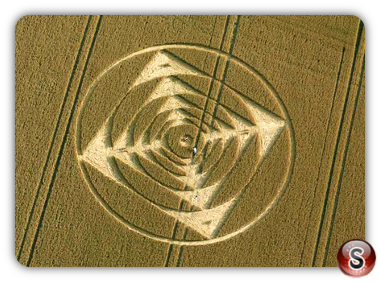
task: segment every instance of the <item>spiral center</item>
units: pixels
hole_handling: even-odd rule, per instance
[[[181,124],[183,125],[178,125],[171,128],[167,131],[166,138],[169,147],[172,151],[174,153],[178,156],[182,158],[191,158],[194,152],[195,142],[197,134],[199,129],[195,126],[190,124]],[[204,141],[202,136],[198,141],[197,148],[199,152],[201,147],[202,149]]]

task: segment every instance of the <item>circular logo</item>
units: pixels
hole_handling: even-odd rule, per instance
[[[375,251],[370,244],[364,241],[357,239],[351,240],[343,244],[338,252],[337,259],[339,267],[344,274],[357,277],[364,276],[370,273],[374,267],[376,259]]]
[[[224,52],[207,47],[181,44],[150,47],[123,58],[104,70],[92,83],[81,106],[76,125],[77,151],[80,167],[91,191],[110,215],[130,229],[142,235],[158,241],[183,245],[202,245],[223,241],[243,232],[257,223],[272,210],[284,193],[292,172],[294,160],[294,135],[290,119],[285,107],[279,96],[263,75],[239,59]],[[186,230],[180,239],[176,233],[179,226],[183,226]]]

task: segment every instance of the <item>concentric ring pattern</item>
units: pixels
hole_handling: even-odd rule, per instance
[[[230,86],[224,81],[209,75],[204,71],[172,53],[171,49],[192,48],[215,55],[230,61],[258,80],[262,79],[241,62],[222,53],[204,47],[188,46],[162,46],[148,49],[119,61],[104,72],[91,87],[86,99],[91,99],[91,93],[96,91],[110,71],[114,72],[131,58],[148,53],[151,57],[106,119],[101,127],[81,151],[78,157],[81,163],[92,166],[107,178],[126,188],[132,190],[160,211],[182,223],[199,234],[203,239],[199,241],[178,241],[148,232],[129,223],[128,219],[118,214],[113,215],[131,229],[153,239],[182,244],[205,244],[229,238],[245,230],[257,220],[268,212],[283,192],[285,184],[281,182],[271,197],[271,201],[261,212],[252,216],[252,224],[246,224],[230,234],[219,236],[220,231],[263,162],[268,157],[277,140],[289,127],[288,120],[267,109],[249,96]],[[142,97],[140,105],[134,113],[128,113],[132,97]],[[194,81],[211,84],[214,93],[199,90]],[[96,196],[102,198],[101,202],[112,213],[116,213],[99,192],[94,192]],[[266,88],[267,96],[273,95],[271,85]],[[192,207],[187,210],[182,209],[184,201]],[[288,173],[292,164],[284,162],[288,167]],[[81,128],[87,126],[79,121]],[[285,112],[278,102],[280,111]],[[244,174],[240,181],[235,180]],[[260,83],[266,86],[266,81]],[[96,190],[93,184],[91,189]]]

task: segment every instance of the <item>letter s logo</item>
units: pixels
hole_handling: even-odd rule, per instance
[[[364,258],[359,255],[361,255],[365,252],[364,251],[362,248],[358,247],[355,247],[351,249],[349,253],[350,258],[349,263],[350,268],[354,270],[359,270],[364,267],[365,263],[365,262]]]

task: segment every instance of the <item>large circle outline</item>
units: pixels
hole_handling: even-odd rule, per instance
[[[80,133],[78,129],[81,125],[84,106],[99,81],[104,76],[115,67],[121,63],[132,58],[147,53],[167,49],[193,49],[211,53],[215,53],[228,59],[234,61],[242,67],[247,69],[263,83],[274,96],[285,118],[285,123],[290,135],[290,162],[286,176],[283,182],[282,187],[272,201],[263,212],[258,215],[253,221],[235,231],[223,236],[206,240],[192,241],[187,241],[175,240],[152,233],[134,225],[115,211],[102,197],[98,192],[92,182],[86,169],[85,164],[82,160],[78,158],[79,166],[86,181],[91,191],[95,197],[106,210],[118,221],[131,230],[141,235],[154,240],[171,244],[192,246],[201,245],[206,245],[224,241],[232,238],[244,232],[260,222],[277,204],[283,196],[287,189],[293,172],[295,159],[295,134],[290,116],[282,100],[277,92],[271,84],[266,80],[264,76],[255,69],[240,59],[223,51],[206,46],[194,44],[178,44],[174,43],[149,47],[131,54],[117,61],[104,70],[90,85],[79,108],[79,113],[75,124],[76,148],[78,156],[81,155],[81,146]],[[250,185],[251,179],[247,185]]]

